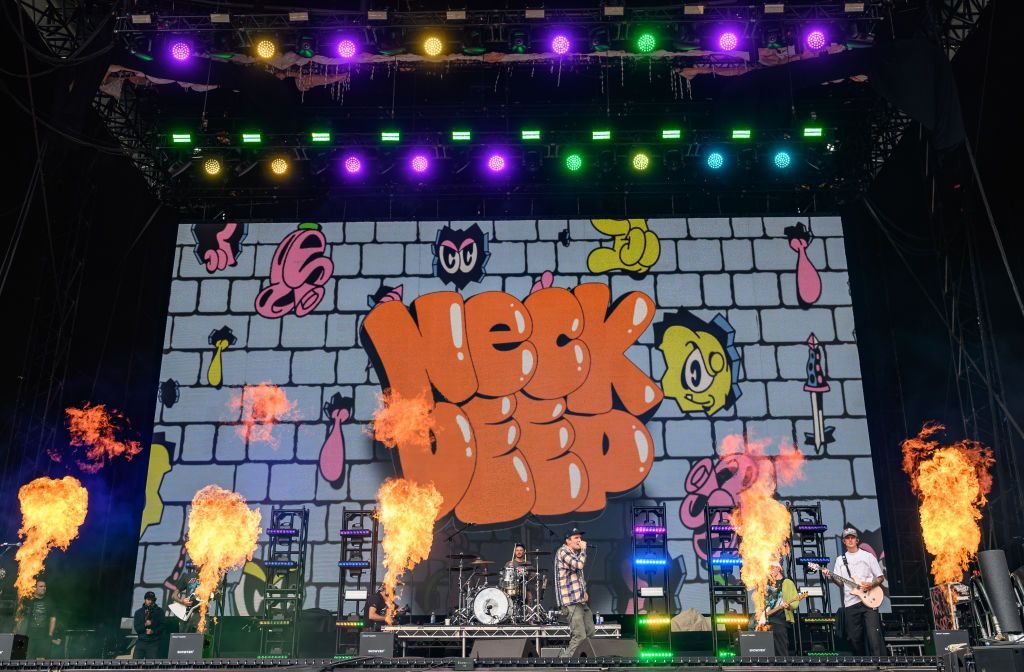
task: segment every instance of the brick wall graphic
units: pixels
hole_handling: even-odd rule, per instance
[[[754,474],[746,455],[718,455],[727,435],[780,439],[802,446],[807,477],[779,493],[797,503],[820,501],[832,535],[849,520],[879,554],[878,513],[840,219],[836,217],[737,218],[181,224],[167,320],[160,388],[136,575],[137,602],[147,589],[160,590],[181,568],[187,506],[197,490],[211,483],[235,490],[268,513],[273,506],[308,506],[311,524],[306,607],[337,608],[342,510],[371,506],[381,480],[393,475],[434,482],[445,498],[431,558],[416,569],[406,596],[417,610],[442,612],[453,602],[444,555],[465,550],[499,562],[511,555],[513,540],[553,551],[567,523],[579,525],[597,545],[589,573],[592,598],[600,611],[631,612],[628,529],[633,502],[666,504],[676,606],[707,610],[705,505],[730,505]],[[436,424],[431,447],[385,447],[372,441],[367,428],[382,392],[430,400]],[[234,398],[260,382],[279,386],[294,407],[263,442],[247,439]],[[228,613],[251,614],[259,607],[265,579],[260,555],[229,578]]]

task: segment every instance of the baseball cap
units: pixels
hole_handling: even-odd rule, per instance
[[[853,536],[859,539],[859,534],[853,527],[848,527],[843,530],[842,535],[843,539],[848,536]]]
[[[573,536],[577,535],[584,536],[585,532],[577,528],[573,527],[571,530],[567,531],[564,538],[567,539]]]

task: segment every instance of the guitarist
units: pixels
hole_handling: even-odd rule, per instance
[[[198,572],[189,571],[182,574],[176,583],[176,587],[171,596],[172,601],[190,609],[198,604],[195,594],[199,584]],[[196,608],[191,613],[187,621],[179,626],[179,632],[194,633],[198,631],[199,615],[200,610]]]
[[[374,630],[379,631],[386,623],[387,602],[385,597],[383,584],[382,583],[367,601],[365,619],[371,623],[367,624]],[[408,607],[396,609],[393,615],[393,622],[397,623],[400,617],[408,612]]]
[[[781,563],[777,561],[773,561],[770,566],[769,575],[770,580],[765,603],[766,611],[770,612],[779,606],[784,608],[767,616],[767,624],[772,632],[776,656],[788,656],[793,654],[790,648],[790,628],[794,620],[794,606],[799,601],[799,597],[796,585],[791,579],[785,577]]]
[[[883,584],[884,576],[876,557],[872,554],[860,549],[859,536],[854,528],[847,528],[842,531],[845,553],[837,559],[833,570],[822,569],[822,575],[831,580],[843,589],[843,583],[838,577],[850,579],[859,583],[861,589],[867,591]],[[855,595],[844,589],[844,616],[847,636],[854,655],[861,656],[865,655],[878,656],[884,655],[884,644],[881,628],[880,616],[877,608],[869,608]]]

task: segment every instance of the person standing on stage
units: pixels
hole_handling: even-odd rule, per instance
[[[20,612],[15,630],[19,634],[25,634],[29,637],[27,656],[29,660],[52,657],[52,648],[61,642],[55,637],[56,627],[56,619],[51,602],[46,593],[47,587],[45,580],[38,578],[33,594],[23,606]]]
[[[557,598],[562,614],[569,621],[570,638],[568,643],[561,653],[561,657],[573,657],[584,639],[594,636],[595,630],[594,616],[588,604],[589,599],[584,573],[587,557],[587,545],[581,530],[574,528],[566,534],[564,543],[556,553],[554,564]]]
[[[160,658],[160,645],[164,627],[162,610],[156,604],[156,595],[152,590],[145,593],[143,606],[134,613],[134,629],[138,636],[134,652],[134,659],[153,659]]]
[[[180,627],[180,632],[193,633],[198,631],[200,611],[195,593],[199,585],[198,573],[193,570],[183,573],[176,583],[176,587],[171,596],[172,601],[178,603],[191,610],[188,618]]]
[[[776,656],[787,656],[792,655],[790,633],[791,624],[795,621],[792,604],[798,600],[798,592],[795,583],[790,579],[785,577],[781,563],[777,561],[773,561],[770,566],[769,575],[770,582],[766,597],[766,612],[786,604],[785,608],[772,614],[767,617],[767,624],[772,632]]]
[[[870,608],[848,590],[844,590],[844,617],[847,636],[854,655],[884,656],[884,644],[881,628],[881,620],[878,610]],[[833,570],[823,569],[822,574],[844,589],[844,584],[837,577],[843,577],[858,582],[862,590],[869,590],[884,583],[884,576],[879,564],[874,555],[861,549],[857,530],[847,527],[843,532],[843,542],[846,552],[836,560]]]

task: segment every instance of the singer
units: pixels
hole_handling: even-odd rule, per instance
[[[595,631],[594,615],[588,604],[589,599],[584,573],[587,557],[587,543],[583,538],[584,532],[575,528],[566,533],[564,542],[555,555],[555,571],[557,599],[563,616],[569,621],[570,639],[560,657],[573,657],[583,640],[594,635]]]

